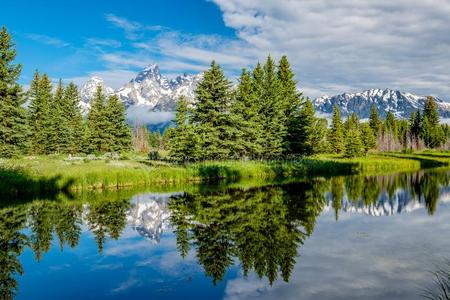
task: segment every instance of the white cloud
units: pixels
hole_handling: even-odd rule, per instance
[[[226,25],[235,29],[241,42],[262,55],[271,53],[277,56],[287,54],[297,74],[301,85],[313,90],[341,93],[348,90],[328,88],[332,86],[346,86],[355,91],[366,88],[377,87],[391,87],[419,93],[436,94],[443,96],[450,94],[448,72],[450,65],[450,36],[447,31],[450,20],[450,2],[445,0],[430,0],[420,1],[402,0],[396,1],[380,0],[356,1],[352,0],[334,1],[321,0],[309,1],[299,1],[213,0],[223,12],[223,18]]]
[[[36,34],[27,34],[26,37],[31,40],[41,43],[57,47],[57,48],[61,48],[70,46],[70,44],[60,39],[54,37],[46,36],[48,35]]]

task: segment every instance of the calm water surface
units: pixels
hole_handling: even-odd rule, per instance
[[[93,194],[70,200],[39,200],[1,205],[0,212],[0,295],[2,299],[267,299],[422,299],[427,290],[439,294],[433,272],[449,270],[450,253],[450,171],[444,170],[382,176],[358,176],[323,178],[285,184],[234,184],[230,186],[190,186],[173,192],[128,194],[124,192],[105,195]]]

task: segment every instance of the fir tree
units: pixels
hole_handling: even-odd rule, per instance
[[[24,102],[21,86],[17,82],[21,72],[21,65],[17,65],[13,64],[16,56],[16,51],[10,35],[4,26],[0,33],[0,157],[13,157],[25,153],[28,149],[28,142],[29,130],[27,122],[26,111],[21,107]]]
[[[344,150],[344,141],[343,126],[341,118],[340,111],[337,105],[334,105],[333,110],[332,124],[330,130],[329,137],[330,147],[332,152],[338,154],[343,152]]]
[[[119,152],[127,151],[131,149],[131,131],[126,121],[125,108],[123,104],[119,100],[118,95],[113,95],[109,97],[108,102],[105,108],[105,112],[108,123],[107,133],[111,138],[108,151]]]
[[[371,106],[369,121],[369,124],[372,130],[372,131],[375,136],[379,136],[378,135],[381,129],[381,125],[382,123],[378,115],[378,111],[376,106],[374,105]]]
[[[77,86],[72,82],[65,88],[64,95],[64,99],[63,114],[67,119],[68,125],[67,132],[68,130],[67,152],[72,154],[79,153],[82,151],[84,131],[83,119],[79,103],[80,100]]]
[[[360,134],[359,125],[359,121],[357,116],[354,112],[353,114],[349,116],[345,124],[346,133],[345,140],[345,157],[354,157],[362,155],[363,151],[363,147]]]
[[[423,115],[427,117],[429,124],[433,127],[438,126],[439,124],[439,115],[437,110],[437,106],[433,97],[429,96],[426,101],[426,102],[424,106]]]
[[[171,130],[170,135],[169,149],[170,153],[170,157],[175,160],[181,162],[185,162],[191,160],[196,160],[200,155],[200,150],[199,148],[200,142],[197,135],[194,130],[193,126],[190,124],[189,117],[189,113],[188,103],[185,97],[182,96],[177,103],[176,115],[175,118],[176,128]]]
[[[235,124],[239,130],[239,134],[236,143],[236,151],[239,157],[254,158],[261,156],[263,139],[262,125],[260,121],[259,112],[260,108],[255,87],[255,83],[250,72],[243,69],[235,95],[235,99],[232,110],[232,114],[235,118]]]
[[[317,149],[314,149],[313,136],[315,129],[316,121],[314,108],[312,102],[308,99],[295,117],[293,121],[293,131],[290,136],[291,141],[290,144],[290,154],[299,155],[310,155],[314,153]]]
[[[87,120],[87,125],[89,132],[88,145],[89,143],[89,151],[92,152],[103,153],[109,151],[111,146],[112,138],[110,130],[110,123],[107,116],[106,111],[105,95],[103,93],[101,86],[97,86],[97,89],[93,99],[91,101],[91,108],[88,115]]]
[[[29,93],[30,100],[29,111],[29,118],[31,133],[31,149],[34,154],[48,154],[48,149],[49,133],[50,127],[49,104],[52,98],[52,86],[51,82],[46,74],[40,76],[37,70],[31,83]]]
[[[263,69],[264,73],[262,80],[261,86],[256,88],[260,94],[258,95],[260,102],[261,109],[260,112],[260,117],[262,121],[264,135],[263,150],[263,156],[266,158],[275,158],[281,155],[283,149],[286,133],[286,117],[283,110],[284,104],[282,96],[280,92],[281,86],[277,75],[275,63],[269,55]]]
[[[64,89],[63,84],[61,79],[60,79],[54,95],[51,102],[48,106],[49,117],[48,130],[48,140],[47,147],[48,153],[61,153],[66,152],[68,146],[69,138],[69,126],[67,116],[64,110],[65,101],[64,96]]]
[[[231,150],[233,146],[233,142],[230,138],[233,125],[228,115],[230,107],[231,91],[230,92],[231,83],[226,79],[220,66],[213,61],[209,69],[204,74],[204,79],[199,83],[195,92],[196,96],[196,106],[192,114],[192,121],[195,125],[201,141],[203,150],[202,159],[224,159],[229,157]]]
[[[286,56],[282,56],[279,63],[278,68],[278,77],[280,84],[280,94],[282,103],[282,107],[286,121],[286,124],[285,124],[287,132],[286,139],[283,143],[288,153],[291,152],[289,148],[292,141],[292,135],[295,130],[295,117],[302,104],[302,94],[298,92],[297,87],[297,83],[294,78],[294,74],[291,69],[290,65]]]
[[[369,150],[373,149],[376,145],[376,139],[373,131],[372,128],[369,123],[363,123],[361,126],[361,139],[363,147],[364,152],[367,154]]]

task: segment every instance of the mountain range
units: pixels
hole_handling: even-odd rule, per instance
[[[194,101],[194,92],[197,85],[203,78],[203,72],[195,75],[184,74],[172,79],[162,75],[158,65],[151,64],[138,73],[134,78],[120,88],[115,90],[105,85],[104,81],[98,77],[91,77],[80,89],[81,101],[80,105],[85,113],[89,110],[92,97],[98,85],[102,86],[103,90],[107,95],[116,94],[124,104],[127,110],[128,119],[132,122],[138,120],[144,123],[163,123],[171,120],[174,114],[167,114],[161,120],[161,112],[175,112],[176,103],[181,96],[185,96],[188,101]],[[317,113],[328,115],[332,113],[334,104],[340,108],[342,116],[347,116],[354,112],[362,119],[369,117],[371,106],[375,105],[383,118],[390,110],[397,118],[408,118],[412,112],[423,108],[427,96],[419,96],[406,92],[388,89],[371,89],[358,93],[345,93],[331,97],[325,96],[312,100]],[[450,118],[450,103],[436,97],[438,112],[442,118]]]

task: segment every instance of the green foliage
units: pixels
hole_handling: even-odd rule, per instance
[[[362,124],[361,125],[361,139],[364,151],[367,154],[369,150],[373,149],[376,145],[376,139],[371,127],[369,123],[364,123]]]
[[[191,160],[196,160],[200,155],[200,146],[201,142],[192,124],[190,124],[189,116],[190,114],[187,100],[182,96],[177,103],[177,107],[175,119],[177,127],[169,132],[170,139],[169,140],[169,150],[171,159],[181,162],[185,162]]]
[[[108,122],[108,126],[107,131],[111,139],[109,143],[109,147],[108,151],[113,152],[122,152],[127,151],[131,149],[131,131],[126,121],[125,108],[123,104],[119,100],[118,96],[113,95],[109,97],[104,113]]]
[[[94,97],[91,101],[91,108],[88,115],[87,120],[87,125],[89,129],[88,142],[90,152],[94,152],[100,153],[109,151],[111,143],[112,136],[109,130],[110,124],[109,120],[107,119],[105,95],[103,93],[101,86],[98,86]]]
[[[37,154],[48,154],[50,149],[49,148],[50,129],[51,117],[49,111],[49,106],[52,102],[52,83],[46,74],[40,76],[37,70],[36,72],[30,86],[29,95],[30,102],[29,109],[29,120],[31,132],[31,152]]]
[[[335,105],[333,108],[333,112],[331,128],[330,128],[328,140],[329,140],[330,148],[331,151],[338,154],[343,152],[345,148],[344,143],[344,139],[343,126],[340,112],[339,108]]]
[[[382,125],[382,121],[380,119],[378,115],[378,111],[376,106],[374,105],[371,106],[369,121],[369,124],[375,136],[378,136],[379,132],[380,133]]]
[[[234,130],[232,121],[229,117],[229,113],[231,101],[231,83],[226,79],[220,66],[213,61],[209,69],[204,74],[204,80],[199,83],[196,90],[196,106],[192,113],[192,123],[196,126],[196,130],[202,147],[201,159],[225,159],[232,153],[233,139]]]
[[[278,158],[282,153],[287,129],[286,126],[286,117],[284,109],[286,106],[282,97],[280,80],[279,80],[274,60],[269,55],[263,68],[263,73],[262,80],[259,79],[255,80],[255,84],[260,85],[256,87],[260,104],[260,114],[264,135],[262,154],[264,158]],[[258,74],[260,70],[256,70]]]
[[[48,128],[48,136],[47,149],[48,153],[61,153],[66,152],[69,144],[70,135],[69,126],[69,121],[65,112],[65,104],[64,89],[63,84],[61,79],[60,79],[54,95],[51,101],[48,106],[49,121]]]
[[[359,124],[359,120],[355,113],[349,116],[345,124],[346,131],[345,142],[345,153],[344,153],[346,157],[355,157],[363,155],[363,146],[360,133]]]
[[[21,65],[17,65],[13,64],[16,56],[16,51],[10,35],[4,26],[0,32],[0,157],[13,157],[25,153],[28,149],[29,145],[28,141],[29,129],[27,122],[26,111],[22,108],[23,100],[21,87],[17,82],[21,72]]]
[[[67,120],[67,126],[68,137],[66,149],[67,152],[73,154],[83,152],[84,127],[82,114],[80,109],[79,104],[80,99],[77,86],[72,82],[65,88],[64,97],[62,109],[63,113]]]

